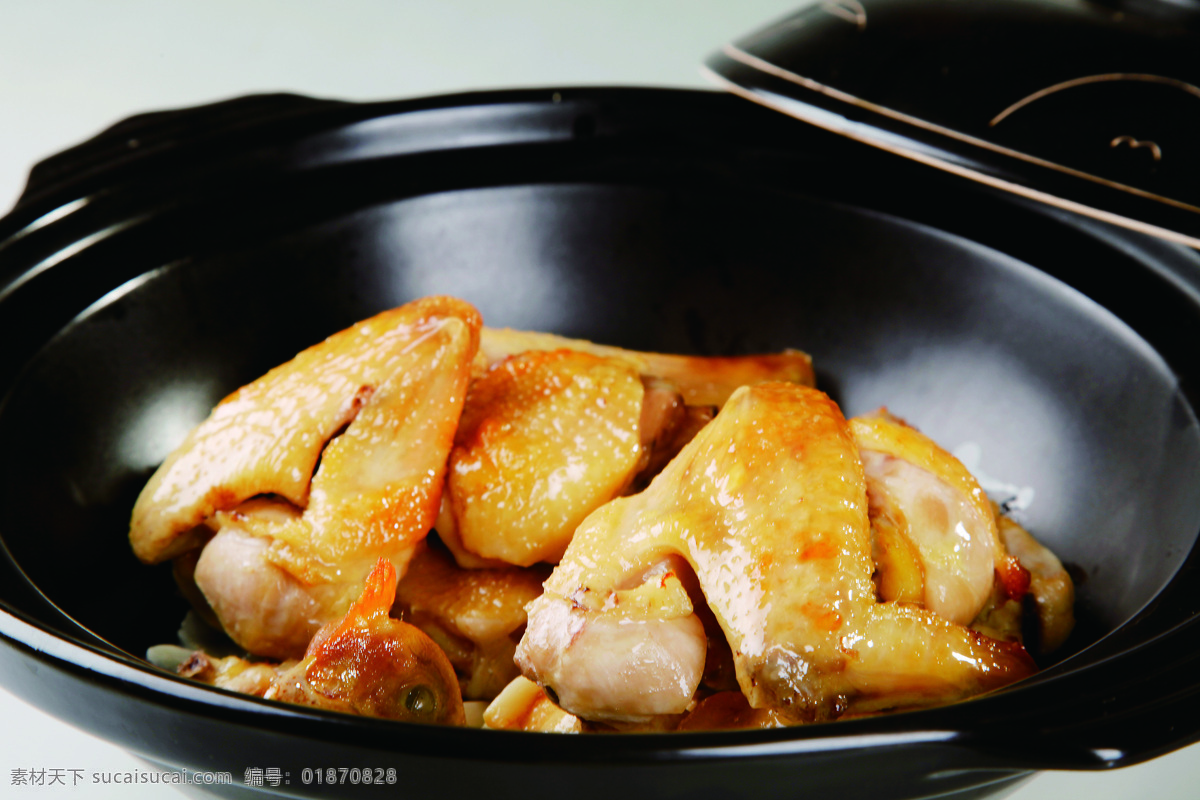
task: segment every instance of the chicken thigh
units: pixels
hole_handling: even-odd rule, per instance
[[[783,708],[795,719],[829,719],[844,713],[947,702],[1000,686],[1032,673],[1033,663],[1019,645],[999,643],[915,605],[876,601],[866,483],[856,444],[837,406],[821,392],[795,384],[767,383],[737,389],[722,410],[638,496],[616,499],[583,521],[541,597],[530,605],[528,627],[516,653],[519,666],[562,708],[585,719],[646,723],[688,711],[705,667],[705,632],[692,604],[704,601],[714,614],[733,653],[738,685],[752,708]],[[703,597],[692,598],[679,575],[679,558],[693,571]]]

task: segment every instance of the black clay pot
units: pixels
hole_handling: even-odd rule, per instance
[[[1200,254],[952,178],[721,94],[659,90],[569,89],[482,94],[364,106],[273,95],[133,119],[36,168],[20,205],[0,223],[0,539],[0,681],[33,704],[164,766],[242,773],[249,765],[280,767],[288,795],[599,797],[918,797],[999,792],[1037,768],[1103,768],[1139,762],[1196,740],[1200,731],[1200,603],[1195,546],[1200,524],[1200,429],[1194,412],[1200,380]],[[536,328],[637,348],[725,354],[799,346],[814,354],[820,384],[854,414],[885,404],[948,446],[976,443],[985,472],[1037,491],[1023,521],[1078,571],[1080,625],[1062,656],[1034,677],[991,696],[925,711],[773,731],[574,737],[419,727],[273,704],[202,687],[160,672],[139,659],[147,646],[171,640],[186,607],[165,569],[137,564],[125,540],[132,501],[152,470],[221,396],[322,337],[374,312],[429,293],[453,293],[477,305],[490,325]],[[333,766],[398,770],[400,785],[321,785],[304,771]]]

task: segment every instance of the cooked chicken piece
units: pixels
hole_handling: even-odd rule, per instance
[[[621,361],[645,378],[658,378],[676,386],[689,406],[722,406],[733,392],[741,386],[769,381],[784,381],[813,386],[814,378],[810,356],[797,350],[786,350],[779,353],[724,357],[703,357],[633,351],[545,333],[489,328],[483,328],[476,366],[477,373],[511,356],[528,351],[574,350]]]
[[[328,441],[356,416],[375,388],[396,373],[401,361],[421,362],[437,356],[440,343],[425,343],[432,333],[437,340],[466,337],[474,343],[481,320],[471,306],[451,298],[428,298],[380,314],[332,336],[225,398],[165,461],[141,493],[132,516],[130,539],[137,556],[146,563],[159,563],[193,547],[186,535],[219,510],[231,508],[254,495],[276,494],[303,508],[307,503],[312,473]],[[421,352],[405,352],[415,342]]]
[[[1027,650],[1034,651],[1025,640],[1023,633],[1024,619],[1024,609],[1021,599],[1010,597],[1002,581],[996,580],[991,595],[977,616],[968,626],[972,629],[990,638],[1000,641],[1021,643]]]
[[[872,544],[872,559],[876,567],[874,575],[879,600],[925,604],[925,575],[920,553],[905,532],[907,521],[893,509],[869,502],[872,495],[869,489],[868,494]]]
[[[1005,641],[1019,642],[1031,652],[1038,652],[1035,642],[1028,642],[1025,637],[1025,609],[1026,601],[1033,603],[1033,598],[1029,596],[1031,574],[1014,555],[1008,553],[997,565],[995,578],[991,595],[969,627],[994,639]],[[1003,530],[1006,523],[998,505],[992,501],[991,506],[996,523],[1001,534],[1000,539],[1004,544]]]
[[[382,554],[402,569],[414,547],[432,527],[440,502],[446,461],[458,421],[478,341],[479,315],[470,305],[451,298],[426,298],[381,314],[333,336],[226,398],[165,462],[144,489],[134,510],[130,536],[137,557],[153,564],[199,545],[218,528],[196,566],[196,582],[222,623],[239,644],[255,654],[278,658],[298,656],[317,626],[342,614],[376,558]],[[289,502],[292,514],[278,501],[270,511],[260,506],[221,516],[251,497],[273,495]],[[272,617],[259,624],[259,606],[270,608]]]
[[[526,352],[497,364],[471,385],[450,457],[447,488],[455,536],[465,550],[480,557],[522,566],[559,560],[577,526],[588,513],[619,494],[630,482],[640,461],[639,426],[644,390],[637,373],[618,361],[570,350]]]
[[[686,405],[682,395],[672,383],[659,379],[644,379],[645,391],[639,427],[642,450],[637,472],[627,490],[630,494],[641,491],[716,414],[717,406],[698,406]]]
[[[512,567],[513,565],[499,559],[482,557],[466,549],[458,535],[458,528],[449,492],[444,492],[434,527],[439,538],[459,566],[464,569],[503,569]]]
[[[640,449],[637,470],[639,474],[648,471],[653,453],[660,462],[652,473],[657,475],[674,454],[666,455],[663,451],[674,442],[676,432],[686,420],[689,407],[685,403],[681,394],[673,384],[657,378],[643,378],[643,397],[638,424]],[[644,478],[647,485],[652,474]]]
[[[195,582],[195,571],[202,549],[193,549],[182,554],[172,561],[172,572],[175,583],[180,592],[195,612],[197,618],[210,628],[220,630],[221,626],[220,622]]]
[[[236,656],[219,657],[211,656],[201,650],[191,651],[178,665],[175,670],[181,676],[242,694],[264,697],[282,676],[289,673],[299,662],[294,658],[279,663],[255,662]],[[159,645],[147,652],[152,661],[156,656],[155,651],[184,649]]]
[[[738,385],[773,378],[812,383],[811,359],[796,351],[760,356],[708,358],[635,352],[547,334],[485,329],[470,391],[451,460],[447,495],[435,527],[461,567],[482,568],[558,561],[576,527],[587,514],[623,491],[642,488],[712,415]]]
[[[179,674],[223,688],[270,699],[361,715],[435,724],[460,725],[464,723],[463,705],[452,667],[438,646],[416,627],[387,616],[396,590],[396,570],[389,561],[381,557],[368,577],[361,597],[353,604],[343,619],[329,623],[315,635],[302,661],[289,660],[279,664],[252,663],[238,657],[212,658],[198,651],[178,668]]]
[[[1005,516],[997,515],[999,530],[1007,549],[1029,572],[1029,591],[1035,602],[1038,618],[1038,641],[1034,650],[1041,654],[1052,652],[1064,643],[1074,627],[1074,590],[1073,581],[1059,559],[1017,523]]]
[[[545,587],[547,593],[530,605],[528,627],[516,653],[524,675],[545,687],[562,708],[585,719],[650,722],[655,716],[686,713],[701,679],[707,650],[703,627],[679,578],[655,566],[677,554],[687,561],[732,650],[740,688],[753,708],[784,708],[795,718],[823,719],[851,711],[945,703],[1006,684],[1030,673],[1034,665],[1019,645],[1000,644],[916,606],[876,602],[865,481],[857,447],[837,406],[821,392],[793,384],[771,383],[741,388],[642,494],[615,500],[587,517]]]
[[[1004,566],[1005,555],[988,498],[969,471],[955,458],[922,433],[885,413],[853,418],[849,423],[866,475],[871,517],[876,520],[875,532],[882,598],[920,602],[943,618],[964,625],[975,619],[991,594],[997,568]],[[914,564],[920,564],[919,577]]]
[[[568,565],[578,580],[560,579],[559,572],[568,561],[562,562],[546,583],[547,593],[529,606],[529,623],[517,650],[516,661],[525,676],[541,685],[560,707],[588,720],[646,724],[685,712],[702,678],[708,649],[704,627],[678,577],[658,562],[632,580],[617,581],[606,563],[593,560],[600,547],[581,548],[578,560],[572,558]],[[604,558],[637,569],[619,548],[604,553]],[[580,563],[596,568],[602,577],[594,583],[583,578]],[[628,547],[631,559],[643,554],[627,540],[607,543]],[[585,525],[594,522],[594,517],[625,500],[618,500],[591,516]],[[654,544],[650,536],[643,536],[646,544]]]
[[[531,732],[580,733],[582,729],[581,720],[555,705],[538,685],[519,675],[496,697],[484,712],[484,727],[492,729],[518,730]]]
[[[633,372],[620,362],[575,351],[530,351],[497,364],[471,386],[451,462],[449,481],[435,528],[461,568],[481,569],[557,561],[577,526],[586,515],[616,495],[642,489],[716,412],[712,407],[687,406],[675,386],[659,379],[641,379],[640,390]]]
[[[519,674],[513,660],[517,640],[526,623],[526,605],[540,595],[550,568],[462,569],[448,553],[434,542],[427,542],[419,547],[397,589],[395,611],[425,632],[446,652],[458,675],[464,699],[492,699]]]
[[[348,582],[309,584],[270,562],[272,539],[258,532],[280,529],[287,524],[303,524],[301,511],[282,500],[254,498],[227,512],[218,512],[208,523],[219,531],[203,548],[196,562],[193,579],[204,603],[197,606],[204,616],[209,609],[229,637],[250,652],[273,658],[288,658],[301,654],[321,626],[337,615],[331,612],[351,588]]]

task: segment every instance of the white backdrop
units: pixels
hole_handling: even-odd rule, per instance
[[[152,2],[148,0],[0,0],[0,210],[14,203],[32,163],[88,137],[117,120],[142,111],[191,105],[254,92],[288,91],[349,100],[379,100],[485,88],[591,84],[702,87],[696,66],[704,56],[729,38],[787,12],[803,0],[606,0],[597,3],[556,0],[346,0],[336,3],[305,0],[206,0],[202,2]],[[146,769],[128,754],[45,715],[0,690],[0,797],[91,798],[131,800],[183,796],[160,787],[107,787],[90,785],[90,773]],[[1101,800],[1144,796],[1171,800],[1200,797],[1200,745],[1143,765],[1106,774],[1042,773],[1011,796],[1015,800],[1084,797]],[[75,787],[67,771],[65,785],[31,787],[12,784],[14,770],[82,770],[85,778]]]

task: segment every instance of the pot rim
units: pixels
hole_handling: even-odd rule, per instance
[[[204,686],[167,674],[95,637],[43,596],[76,630],[62,630],[0,598],[0,640],[17,655],[74,674],[79,680],[104,682],[147,703],[257,727],[298,726],[314,738],[348,735],[379,748],[379,741],[421,752],[484,735],[489,743],[503,740],[507,759],[539,764],[551,756],[571,763],[601,761],[640,764],[682,759],[775,758],[852,749],[941,744],[968,752],[977,769],[1100,769],[1137,763],[1200,739],[1200,682],[1194,679],[1200,656],[1200,617],[1191,615],[1156,630],[1145,621],[1163,616],[1154,603],[1083,651],[1015,686],[948,706],[781,730],[665,733],[649,737],[604,737],[600,748],[595,737],[543,737],[536,752],[524,748],[529,733],[440,729],[283,705]],[[558,141],[576,134],[571,123],[580,107],[594,108],[628,99],[653,107],[673,98],[705,104],[741,103],[716,92],[649,88],[590,87],[491,91],[362,104],[273,95],[134,117],[35,167],[26,190],[11,213],[0,221],[0,264],[13,246],[47,228],[64,223],[100,187],[153,168],[160,154],[182,148],[226,152],[247,138],[258,142],[287,130],[293,138],[415,113],[481,108],[503,113],[529,106],[561,105],[567,113],[552,132],[511,131],[509,142]],[[1149,720],[1174,727],[1169,740],[1136,741],[1127,730]],[[1047,709],[1063,709],[1065,696],[1074,710],[1093,708],[1093,716],[1045,725]],[[1196,543],[1169,585],[1177,585],[1183,573],[1200,569],[1200,547]],[[1145,700],[1143,674],[1152,674],[1161,694],[1152,703]],[[0,540],[12,572],[21,568]],[[0,305],[15,284],[0,289]],[[1085,652],[1089,663],[1075,666]],[[320,165],[319,151],[309,163]],[[20,573],[33,591],[41,591]]]

